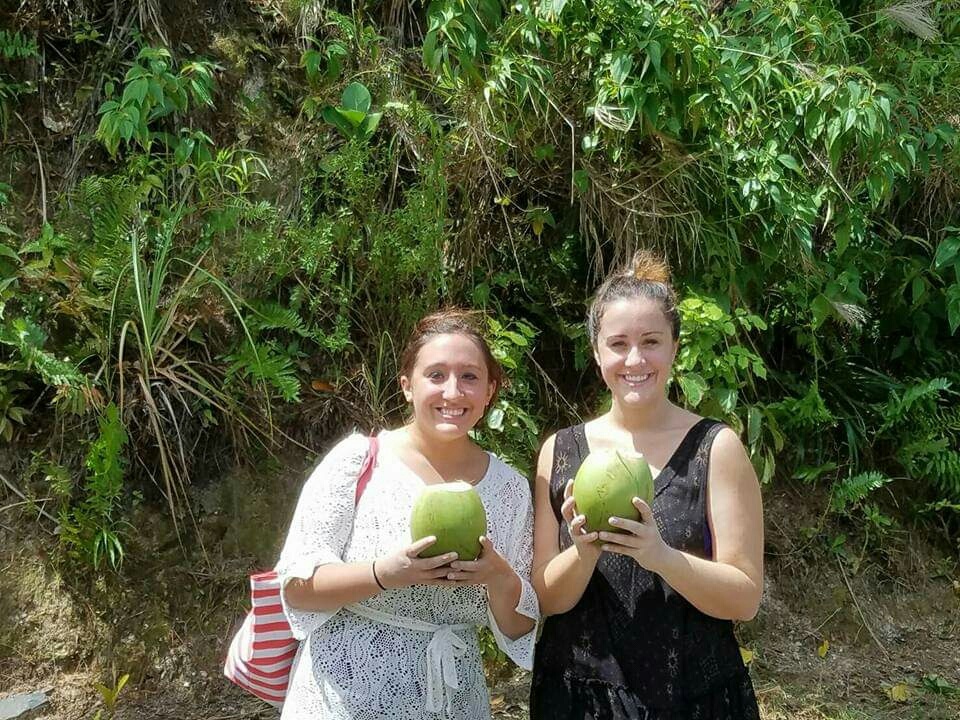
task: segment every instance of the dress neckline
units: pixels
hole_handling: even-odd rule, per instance
[[[673,470],[672,465],[679,455],[681,450],[685,448],[690,440],[694,437],[694,431],[704,424],[714,422],[711,418],[702,417],[688,429],[677,446],[670,455],[657,474],[654,478],[655,483],[669,469]],[[585,427],[586,423],[580,423],[576,428],[582,439],[584,448],[588,455],[591,450],[589,441],[586,435]]]

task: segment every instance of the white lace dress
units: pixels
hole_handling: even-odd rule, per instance
[[[420,585],[382,592],[357,606],[332,612],[309,612],[283,606],[295,636],[302,641],[281,716],[283,720],[489,720],[490,708],[475,627],[489,625],[499,646],[520,667],[531,669],[536,631],[512,641],[501,632],[488,606],[484,588],[477,586],[452,588]],[[277,569],[282,584],[292,578],[309,578],[319,564],[368,561],[410,545],[409,516],[424,482],[382,444],[374,471],[356,509],[354,503],[357,476],[370,441],[356,433],[337,444],[317,467],[303,488]],[[532,504],[527,480],[491,453],[488,470],[476,487],[487,512],[489,538],[522,579],[522,591],[516,612],[536,620],[539,616],[537,597],[529,581],[532,561]]]

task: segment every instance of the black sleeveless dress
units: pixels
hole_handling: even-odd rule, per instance
[[[701,613],[655,574],[640,567],[632,558],[604,552],[579,603],[568,612],[546,618],[535,654],[530,703],[530,720],[760,720],[757,702],[730,623]],[[711,445],[723,424],[704,418],[690,430],[655,481],[654,513],[663,539],[669,546],[703,557],[711,556],[710,532],[706,522],[705,489]],[[550,501],[560,526],[560,549],[569,548],[573,542],[560,512],[565,484],[574,477],[589,449],[582,424],[557,432],[550,486]]]

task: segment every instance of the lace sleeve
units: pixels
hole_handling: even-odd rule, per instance
[[[490,627],[499,647],[520,667],[528,670],[532,670],[536,631],[536,624],[540,616],[538,599],[530,581],[532,569],[533,547],[533,510],[530,492],[527,480],[507,466],[511,476],[501,497],[500,509],[513,515],[505,525],[509,529],[506,535],[495,540],[497,549],[520,576],[522,590],[515,612],[535,620],[535,625],[531,632],[512,640],[501,631],[492,612],[488,606],[488,618]]]
[[[355,490],[359,470],[368,449],[368,440],[357,433],[339,442],[315,468],[302,489],[288,534],[276,568],[281,587],[294,578],[309,579],[319,565],[342,562],[342,555],[351,533],[354,515]],[[285,596],[281,591],[283,609],[295,638],[302,640],[337,612],[314,612],[301,610],[288,606]]]

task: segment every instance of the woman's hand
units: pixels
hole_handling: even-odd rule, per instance
[[[569,480],[566,485],[564,491],[564,501],[561,507],[561,514],[567,525],[570,534],[579,557],[590,562],[595,562],[601,554],[601,548],[597,541],[599,537],[599,532],[585,532],[586,517],[577,513],[575,502],[572,494],[573,480]]]
[[[631,557],[642,567],[652,572],[658,572],[658,568],[663,567],[667,556],[672,549],[663,541],[651,509],[647,503],[638,498],[633,498],[633,504],[641,514],[641,521],[637,521],[615,517],[610,519],[610,523],[624,532],[613,533],[604,531],[599,533],[603,551],[611,552]]]
[[[457,559],[457,553],[453,552],[430,558],[420,558],[419,554],[436,542],[436,537],[430,536],[421,539],[392,555],[374,560],[374,570],[377,578],[382,586],[387,589],[394,589],[421,584],[444,584],[444,580],[450,570],[448,564]]]
[[[485,585],[490,593],[510,586],[517,575],[506,559],[501,556],[487,536],[480,536],[481,552],[477,559],[473,561],[462,561],[458,560],[451,563],[450,568],[446,575],[446,579],[456,584],[471,585]]]

